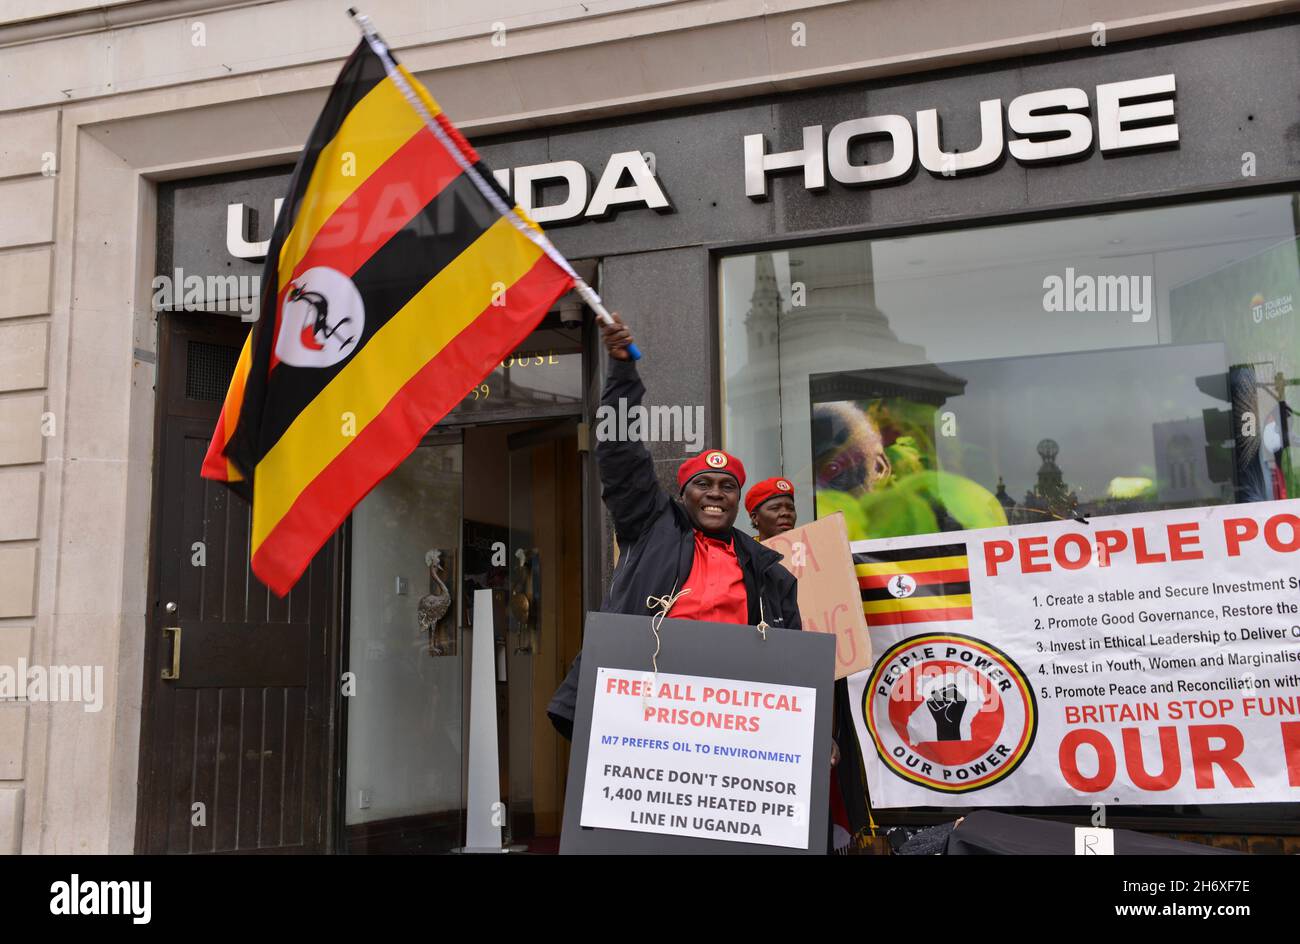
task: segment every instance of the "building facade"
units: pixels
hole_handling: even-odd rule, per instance
[[[484,159],[635,328],[651,398],[681,418],[651,450],[665,482],[689,448],[718,443],[742,456],[754,476],[790,476],[808,521],[818,492],[843,483],[818,446],[846,403],[894,403],[953,413],[962,435],[932,444],[939,461],[997,497],[1009,521],[1291,496],[1285,396],[1299,352],[1293,300],[1300,291],[1300,23],[1294,2],[1092,4],[1078,8],[1039,3],[635,3],[489,9],[388,0],[368,10],[397,53],[474,141]],[[544,718],[544,703],[581,642],[582,612],[598,605],[614,559],[589,455],[602,367],[594,325],[569,298],[357,511],[288,599],[269,597],[245,576],[246,512],[194,475],[242,335],[278,195],[356,32],[340,8],[314,0],[55,2],[10,4],[0,19],[0,666],[87,667],[80,699],[0,702],[0,851],[25,852],[445,850],[465,843],[471,588],[498,591],[495,681],[504,826],[515,842],[547,850],[557,837],[568,751]],[[1167,831],[1295,835],[1296,804],[1273,807],[1124,809],[1113,823]],[[1246,366],[1282,443],[1248,470],[1236,463],[1231,412],[1210,380]],[[447,597],[450,611],[429,627],[417,615]]]

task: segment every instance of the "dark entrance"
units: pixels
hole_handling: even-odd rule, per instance
[[[337,666],[335,597],[338,538],[328,543],[287,598],[277,598],[252,575],[248,561],[250,507],[224,486],[200,478],[199,471],[248,325],[226,315],[165,313],[161,316],[149,622],[146,647],[136,848],[140,853],[273,852],[321,852],[327,850],[331,783],[328,739]]]
[[[468,817],[481,811],[500,828],[503,843],[532,852],[558,851],[569,744],[557,734],[546,715],[546,704],[580,647],[584,607],[585,488],[579,424],[586,403],[582,330],[553,314],[354,509],[344,536],[348,555],[346,669],[356,688],[344,701],[340,846],[349,853],[439,853],[474,844]],[[470,706],[485,688],[496,706],[496,743],[471,735]],[[491,589],[495,613],[492,625],[474,625],[473,593]],[[471,794],[471,770],[493,767],[499,782]],[[491,633],[491,664],[475,664],[475,635]]]

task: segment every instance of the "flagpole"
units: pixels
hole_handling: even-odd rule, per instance
[[[356,8],[349,8],[348,12],[360,29],[372,50],[381,60],[389,76],[429,129],[451,155],[461,169],[489,203],[517,229],[542,250],[550,259],[573,279],[574,289],[605,325],[615,324],[599,296],[577,272],[545,235],[520,217],[513,206],[507,204],[469,161],[439,123],[433,117],[398,69],[386,45],[373,26],[368,16],[358,12]],[[632,360],[639,360],[642,354],[633,342],[627,346],[627,351]]]

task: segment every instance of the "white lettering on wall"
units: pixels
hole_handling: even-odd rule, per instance
[[[944,148],[938,109],[922,109],[915,114],[915,131],[906,116],[888,115],[852,119],[833,125],[823,141],[822,125],[804,126],[802,149],[769,154],[763,134],[750,134],[743,137],[745,194],[756,201],[768,198],[769,176],[802,169],[805,190],[824,190],[826,166],[835,182],[846,185],[877,185],[907,177],[919,159],[920,165],[937,176],[953,177],[991,167],[1001,159],[1005,148],[1017,162],[1027,165],[1057,161],[1087,154],[1095,142],[1088,95],[1082,88],[1061,88],[1021,95],[1007,105],[1005,128],[1000,98],[979,102],[980,138],[977,147],[963,151]],[[1096,141],[1105,155],[1178,143],[1179,137],[1174,108],[1175,75],[1169,74],[1128,81],[1102,84],[1096,87]],[[868,136],[888,137],[893,149],[886,161],[853,163],[849,152],[855,141]]]
[[[227,250],[233,257],[244,259],[260,259],[265,257],[269,249],[270,237],[263,241],[252,242],[248,238],[249,207],[242,203],[231,203],[227,208],[226,242]],[[272,228],[279,215],[284,201],[281,197],[274,200],[272,216]]]

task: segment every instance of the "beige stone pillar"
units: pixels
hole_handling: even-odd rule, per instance
[[[46,439],[51,427],[46,405],[51,298],[51,264],[54,233],[59,114],[54,109],[0,117],[0,673],[8,672],[10,682],[33,658],[33,629],[40,623],[37,604],[40,510]],[[28,706],[20,701],[0,701],[0,853],[16,853],[21,846],[25,789],[30,749]]]

